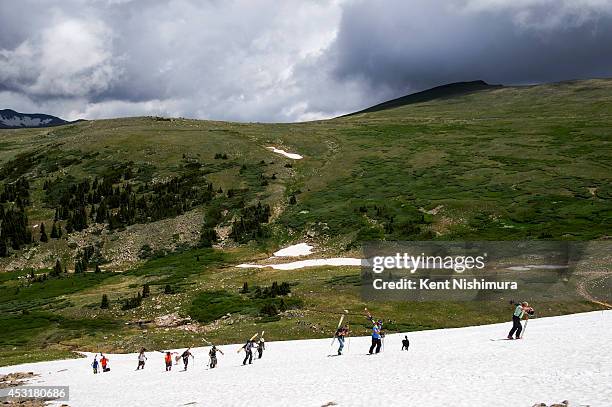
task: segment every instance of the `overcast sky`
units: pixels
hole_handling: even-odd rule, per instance
[[[248,121],[300,121],[331,117],[366,107],[381,101],[449,82],[482,79],[491,83],[520,84],[556,81],[568,79],[612,76],[612,0],[329,0],[309,1],[269,0],[1,0],[0,5],[0,108],[53,114],[67,119],[149,115],[181,116],[193,118]]]

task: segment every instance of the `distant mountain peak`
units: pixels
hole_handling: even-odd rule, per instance
[[[17,112],[11,109],[0,110],[0,129],[36,128],[49,127],[72,123],[57,117],[45,114],[33,113],[35,114]]]
[[[474,80],[476,81],[458,82],[442,85],[418,92],[387,101],[356,112],[344,116],[349,116],[357,114],[379,111],[416,103],[421,103],[433,100],[457,96],[479,91],[495,89],[503,87],[503,85],[492,85],[482,80]]]

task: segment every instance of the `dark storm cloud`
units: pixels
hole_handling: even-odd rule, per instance
[[[301,1],[247,0],[216,1],[178,0],[80,0],[48,1],[0,1],[0,107],[55,114],[71,119],[150,114],[238,120],[273,121],[309,120],[341,114],[408,92],[453,81],[481,79],[497,83],[531,83],[612,74],[612,2],[600,0],[536,0],[362,1],[340,0]]]
[[[383,86],[397,91],[418,90],[450,82],[479,79],[494,83],[514,84],[557,81],[566,79],[610,76],[612,72],[612,1],[520,1],[371,1],[346,4],[344,9],[338,37],[330,52],[336,63],[335,75],[338,79],[357,78],[369,82],[371,86]]]

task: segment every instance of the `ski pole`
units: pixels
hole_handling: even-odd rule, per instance
[[[525,333],[529,319],[526,319],[525,325],[520,337],[522,339]]]

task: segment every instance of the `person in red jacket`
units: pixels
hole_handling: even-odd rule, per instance
[[[170,352],[166,352],[164,359],[165,361],[166,371],[171,371],[172,367],[172,353]]]
[[[101,355],[100,363],[102,367],[102,371],[105,372],[111,371],[110,370],[109,366],[108,368],[108,364],[109,360],[103,354],[99,354]]]

